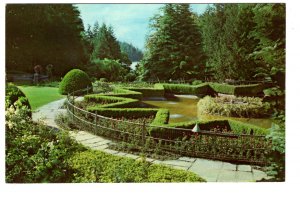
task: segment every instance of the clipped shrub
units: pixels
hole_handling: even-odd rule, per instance
[[[97,106],[90,106],[92,107],[87,107],[87,110],[94,113],[97,112],[97,114],[108,117],[119,118],[131,118],[135,119],[136,118],[141,118],[146,117],[155,116],[159,109],[143,108],[104,108]]]
[[[152,125],[161,125],[168,124],[169,120],[169,116],[170,114],[168,109],[159,109],[156,114],[154,121],[153,119]]]
[[[23,106],[27,107],[29,111],[28,111],[27,115],[31,117],[31,107],[29,102],[27,98],[23,92],[15,85],[11,83],[8,83],[6,86],[5,104],[6,109],[13,105],[15,105],[15,107],[19,108]]]
[[[134,91],[139,92],[143,94],[143,97],[164,97],[164,94],[165,92],[163,88],[126,88],[132,91]]]
[[[240,85],[235,87],[234,95],[239,96],[257,96],[264,93],[263,92],[263,91],[265,87],[263,84],[252,84],[250,85]]]
[[[140,103],[139,100],[135,99],[118,97],[106,96],[94,94],[95,95],[85,95],[84,98],[86,102],[99,103],[101,103],[101,105],[97,105],[97,107],[108,108],[128,108],[139,107]]]
[[[203,83],[201,80],[194,80],[192,83],[192,85],[199,85]]]
[[[88,75],[83,71],[79,69],[73,69],[66,74],[61,82],[59,87],[59,91],[60,93],[65,95],[69,93],[71,93],[77,90],[80,90],[88,87],[92,87],[92,84],[90,79]]]
[[[235,87],[234,85],[223,84],[217,83],[209,83],[210,87],[216,92],[218,93],[227,94],[234,95]]]

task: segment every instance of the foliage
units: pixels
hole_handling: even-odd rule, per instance
[[[28,109],[23,107],[14,109],[11,105],[6,111],[6,182],[13,183],[29,183],[52,182],[71,182],[73,171],[69,167],[66,161],[71,157],[74,152],[84,150],[83,147],[73,141],[67,133],[62,131],[56,132],[43,125],[32,122],[26,115]]]
[[[140,92],[142,93],[144,98],[147,97],[164,97],[164,92],[165,94],[164,88],[133,88],[129,87],[131,88],[126,88],[133,91]]]
[[[93,44],[93,51],[90,58],[92,60],[100,59],[101,60],[105,59],[105,58],[113,60],[121,60],[122,58],[120,47],[118,42],[114,35],[113,29],[110,25],[108,28],[104,22],[97,32],[96,36],[95,37],[92,42]]]
[[[218,83],[209,83],[210,87],[212,87],[213,90],[218,93],[227,94],[234,95],[235,86],[233,85],[224,84]]]
[[[38,86],[19,86],[19,87],[25,94],[28,99],[31,106],[32,106],[32,110],[35,110],[40,107],[44,105],[53,101],[58,100],[64,98],[59,92],[57,87]]]
[[[271,141],[272,145],[272,150],[273,150],[270,155],[270,159],[271,165],[267,167],[268,172],[267,170],[268,175],[273,176],[275,181],[284,181],[285,179],[285,128],[284,121],[282,124],[282,122],[278,124],[273,124],[270,130],[270,134],[266,136]]]
[[[130,59],[131,63],[132,62],[140,61],[143,57],[143,52],[139,49],[133,46],[133,45],[126,42],[119,42],[120,47],[122,52],[127,54],[129,59]]]
[[[17,107],[23,107],[21,106],[27,107],[28,111],[28,114],[31,118],[31,107],[30,103],[28,99],[25,95],[18,87],[11,83],[8,83],[7,85],[6,83],[5,101],[5,108],[9,108],[10,106]]]
[[[101,78],[105,78],[109,81],[121,81],[125,80],[125,76],[128,72],[128,68],[120,63],[119,60],[114,60],[105,58],[105,59],[102,60],[98,59],[93,59],[90,66],[88,67],[88,71],[89,75],[94,77],[98,79]]]
[[[44,66],[43,71],[46,71],[45,65],[53,64],[53,75],[63,76],[67,71],[76,66],[86,63],[87,58],[81,38],[81,33],[83,30],[83,24],[78,9],[74,6],[70,4],[8,4],[6,7],[6,66],[7,71],[16,70],[33,73],[34,66],[39,65]]]
[[[201,50],[201,36],[192,16],[193,15],[188,4],[167,4],[160,10],[162,11],[153,17],[150,23],[151,33],[147,39],[146,48],[142,63],[145,69],[144,78],[155,80],[181,79],[181,78],[185,79],[193,77],[202,77],[201,73],[204,73],[204,56]]]
[[[166,93],[179,94],[206,94],[211,94],[211,89],[206,82],[198,85],[177,84],[162,84],[164,88]]]
[[[66,94],[74,92],[74,91],[83,89],[88,87],[92,87],[92,85],[91,80],[90,80],[88,75],[83,71],[78,69],[73,69],[66,74],[60,84],[59,91],[62,94]]]
[[[215,4],[204,11],[206,12],[198,17],[198,23],[200,27],[202,38],[202,46],[207,58],[206,65],[210,74],[212,74],[215,79],[219,81],[224,81],[225,79],[250,80],[254,74],[255,62],[247,56],[252,53],[258,43],[256,39],[249,39],[251,32],[254,28],[255,24],[252,18],[254,17],[253,9],[256,4]]]
[[[169,117],[170,113],[168,109],[159,109],[156,114],[155,118],[152,123],[152,125],[161,125],[168,124],[169,120]]]
[[[270,106],[268,103],[264,103],[261,98],[253,97],[238,97],[234,98],[220,97],[214,98],[207,96],[204,98],[199,100],[198,104],[197,105],[199,114],[212,114],[224,116],[240,117],[255,118],[270,116]]]
[[[218,93],[234,95],[239,96],[257,96],[260,94],[262,94],[265,87],[265,85],[263,84],[259,84],[241,85],[233,85],[218,83],[209,83],[209,85],[214,91]]]
[[[94,104],[93,108],[101,107],[104,108],[130,108],[139,107],[140,103],[139,100],[135,99],[127,98],[116,97],[108,96],[91,95],[87,95],[84,97],[85,101],[89,102],[102,103],[95,106]]]
[[[99,107],[95,106],[97,107],[88,107],[87,110],[94,113],[97,112],[97,114],[108,117],[121,118],[121,117],[130,118],[134,118],[132,119],[139,118],[153,116],[157,113],[159,109],[141,108],[105,108]]]
[[[149,163],[143,160],[137,161],[133,159],[127,158],[123,158],[119,157],[96,151],[86,151],[75,155],[69,162],[71,166],[75,169],[76,175],[74,182],[107,182],[111,183],[130,182],[204,182],[204,179],[201,178],[192,173],[181,170],[176,170],[166,166],[161,166]]]

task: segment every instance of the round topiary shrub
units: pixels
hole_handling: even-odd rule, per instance
[[[62,94],[66,95],[66,94],[74,92],[74,91],[83,89],[88,87],[92,87],[92,84],[90,79],[88,75],[83,71],[79,69],[73,69],[66,74],[60,84],[59,89],[60,94]]]
[[[14,106],[15,108],[19,108],[23,106],[26,106],[28,109],[28,116],[30,116],[30,118],[32,114],[31,111],[31,107],[29,102],[27,98],[23,92],[15,85],[11,83],[8,83],[6,87],[5,103],[5,107],[7,110],[10,106]]]

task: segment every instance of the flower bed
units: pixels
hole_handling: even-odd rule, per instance
[[[224,116],[233,117],[257,118],[267,117],[269,116],[270,106],[268,103],[264,103],[261,98],[247,97],[241,97],[233,98],[225,97],[221,97],[213,98],[208,96],[198,101],[198,114],[208,114]]]

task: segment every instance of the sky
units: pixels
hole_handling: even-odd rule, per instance
[[[116,38],[120,41],[124,41],[130,43],[136,47],[140,49],[144,50],[145,40],[146,36],[149,31],[148,25],[149,23],[149,19],[154,16],[154,14],[158,13],[159,8],[163,6],[163,4],[76,4],[81,14],[82,20],[86,29],[89,23],[92,27],[97,20],[100,26],[103,22],[113,27]],[[191,4],[191,10],[194,12],[199,14],[204,12],[208,5],[206,4]]]

